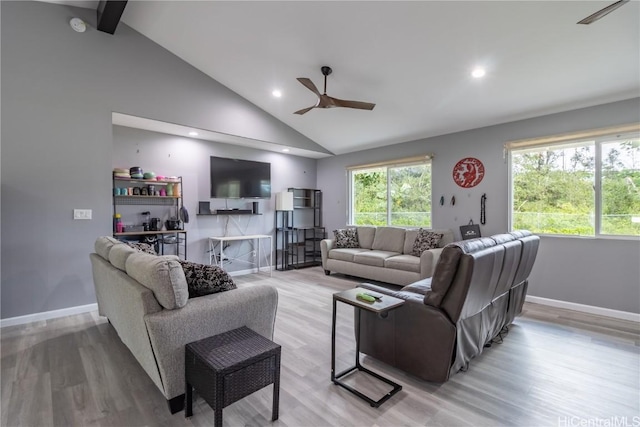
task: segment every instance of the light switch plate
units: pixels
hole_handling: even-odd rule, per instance
[[[76,220],[91,220],[92,218],[92,210],[90,209],[74,209],[73,212],[73,219]]]

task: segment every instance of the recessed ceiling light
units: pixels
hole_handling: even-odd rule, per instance
[[[283,97],[282,96],[282,92],[280,90],[276,89],[275,88],[272,92],[272,95],[277,98]]]
[[[287,148],[285,148],[281,150],[284,152],[288,152],[291,150]]]
[[[474,69],[471,74],[473,78],[481,78],[485,76],[486,72],[483,68],[479,67],[478,67]]]
[[[194,131],[192,131],[187,134],[190,136],[198,136],[198,133]]]

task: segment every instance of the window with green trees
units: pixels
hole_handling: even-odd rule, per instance
[[[377,225],[416,226],[431,227],[431,161],[423,161],[417,162],[350,169],[349,173],[350,183],[350,223],[356,225]]]
[[[599,235],[640,236],[640,139],[637,134],[605,135],[580,141],[570,141],[542,146],[524,147],[511,150],[512,203],[511,218],[513,229],[528,229],[536,233],[589,236]]]

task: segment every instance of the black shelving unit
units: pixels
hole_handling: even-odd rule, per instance
[[[183,189],[182,176],[174,180],[148,180],[116,177],[114,173],[112,176],[113,200],[112,204],[114,217],[118,210],[118,206],[134,205],[139,206],[164,206],[169,208],[175,218],[180,218],[179,213],[183,205],[182,193]],[[114,224],[113,237],[121,239],[133,239],[144,241],[144,237],[155,237],[155,247],[160,254],[164,254],[165,246],[176,245],[176,254],[186,260],[187,256],[187,230],[155,230],[145,231],[139,226],[134,226],[134,230],[128,228],[123,232],[117,233]],[[150,185],[157,189],[164,188],[166,193],[169,185],[177,189],[177,194],[161,196],[153,194],[140,194],[143,187],[147,191]],[[138,188],[137,194],[116,194],[116,189],[123,189]]]
[[[321,265],[320,241],[327,236],[322,223],[321,211],[322,207],[322,191],[315,189],[289,188],[288,192],[293,192],[293,211],[276,211],[275,218],[276,242],[276,270],[284,270]]]

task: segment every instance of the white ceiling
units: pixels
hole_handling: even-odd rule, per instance
[[[351,1],[255,1],[128,1],[122,21],[327,149],[338,154],[506,122],[640,96],[640,1],[634,0],[593,24],[577,26],[576,22],[614,1]],[[292,112],[315,104],[316,96],[297,81],[296,77],[309,77],[322,92],[322,76],[319,68],[325,64],[334,68],[328,82],[328,94],[340,98],[377,103],[373,111],[346,109],[315,109],[300,117]],[[470,77],[473,66],[484,65],[488,74],[479,81]],[[283,91],[283,97],[277,100],[270,93],[275,87]]]

